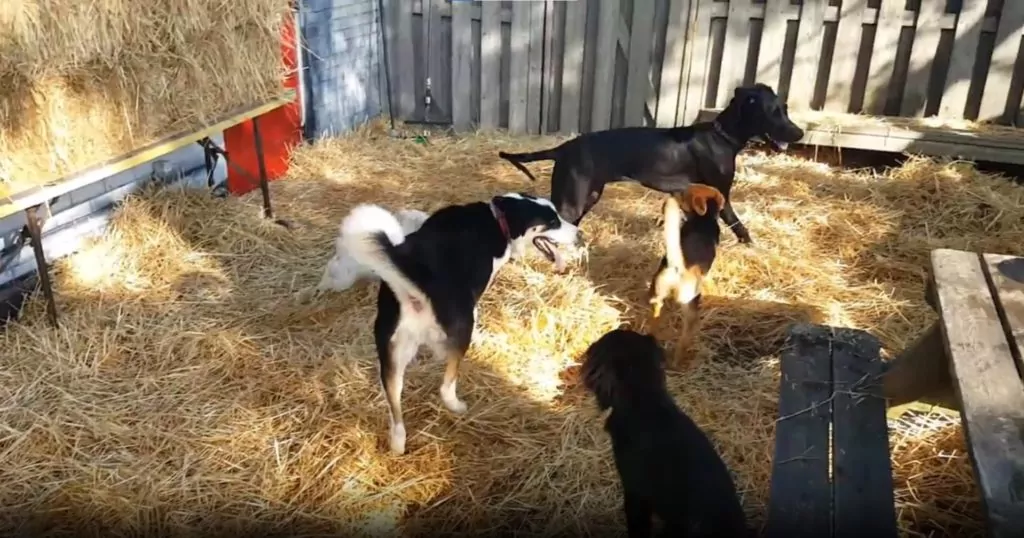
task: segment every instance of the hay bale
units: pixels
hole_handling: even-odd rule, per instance
[[[199,128],[231,110],[267,100],[283,92],[280,40],[283,17],[289,4],[279,0],[239,0],[227,3],[220,0],[106,0],[83,2],[72,0],[23,0],[0,5],[0,182],[23,184],[43,182],[117,156],[183,129]]]
[[[591,398],[564,372],[592,340],[620,323],[637,324],[645,315],[644,291],[659,254],[654,226],[661,198],[637,186],[613,185],[582,226],[591,244],[590,258],[567,275],[556,275],[539,256],[507,265],[481,302],[480,323],[459,384],[469,414],[456,418],[441,408],[437,393],[443,369],[428,357],[410,367],[405,393],[410,453],[397,459],[386,452],[386,409],[380,394],[372,336],[376,284],[366,284],[306,306],[292,302],[292,293],[319,280],[341,217],[359,201],[431,210],[508,191],[547,193],[547,184],[535,184],[495,156],[498,149],[540,148],[554,141],[497,134],[431,139],[428,145],[388,138],[380,126],[297,150],[289,179],[270,185],[281,212],[301,226],[292,232],[260,219],[259,193],[220,201],[203,194],[166,191],[130,199],[105,237],[58,265],[57,288],[64,326],[49,329],[42,300],[30,301],[26,318],[0,335],[1,450],[0,533],[26,521],[53,531],[150,529],[159,525],[164,534],[288,531],[351,534],[360,529],[404,529],[409,535],[478,534],[482,529],[531,535],[622,532],[621,498],[607,440]],[[863,328],[881,337],[889,353],[899,349],[935,318],[922,299],[928,249],[943,246],[1024,254],[1024,189],[961,164],[917,159],[884,174],[840,170],[794,158],[750,155],[734,193],[736,206],[758,245],[748,250],[726,234],[712,279],[698,352],[706,358],[698,368],[669,373],[668,385],[682,407],[708,432],[735,475],[746,508],[757,523],[765,514],[777,411],[778,363],[786,324],[798,319]],[[962,536],[980,530],[981,518],[959,425],[939,416],[912,424],[893,423],[892,443],[900,523],[907,535],[947,528]],[[671,308],[665,322],[679,323]]]

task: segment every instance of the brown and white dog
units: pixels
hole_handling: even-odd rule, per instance
[[[681,352],[690,347],[698,328],[701,287],[704,277],[710,272],[720,239],[719,213],[725,204],[725,199],[720,191],[708,185],[696,183],[690,185],[682,193],[670,195],[663,206],[663,232],[665,253],[652,280],[649,292],[649,301],[652,307],[652,332],[659,325],[665,299],[672,297],[683,309],[683,331],[677,342],[675,359],[678,363]]]

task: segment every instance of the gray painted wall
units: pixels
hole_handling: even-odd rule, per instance
[[[306,136],[311,139],[343,133],[386,111],[386,96],[383,90],[382,34],[377,0],[303,0],[300,13],[300,22],[304,44],[302,63],[307,101]]]

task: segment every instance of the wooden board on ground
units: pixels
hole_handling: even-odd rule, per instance
[[[797,324],[790,328],[788,344],[782,358],[779,405],[767,524],[764,535],[770,538],[798,536],[849,537],[871,535],[896,538],[897,531],[885,405],[878,379],[882,366],[878,339],[862,331],[817,325]]]
[[[1020,536],[1020,530],[1024,528],[1024,388],[1015,360],[1019,360],[1021,327],[1020,309],[1024,304],[1024,276],[1013,276],[1024,271],[1013,266],[1021,264],[1008,257],[980,256],[975,253],[938,248],[931,253],[933,276],[941,314],[944,339],[949,353],[952,373],[962,409],[961,415],[976,476],[984,501],[989,527],[989,536],[998,537]],[[1011,306],[1009,311],[1002,310],[1005,305]]]
[[[0,193],[0,219],[107,178],[164,156],[188,145],[221,132],[230,127],[267,113],[293,102],[295,98],[295,90],[287,90],[281,97],[259,105],[241,108],[229,114],[223,119],[200,129],[180,132],[151,144],[69,176],[19,189],[15,187],[10,192]]]

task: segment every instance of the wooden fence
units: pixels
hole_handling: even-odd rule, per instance
[[[1014,125],[1020,117],[1024,70],[1022,43],[1024,0],[522,0],[514,1],[388,0],[384,15],[396,116],[402,119],[451,123],[459,129],[504,127],[515,133],[585,132],[626,125],[678,125],[694,122],[702,111],[724,107],[736,86],[756,82],[768,83],[787,99],[790,109],[912,117],[936,115],[954,119],[979,119]],[[424,104],[429,89],[431,105]]]

